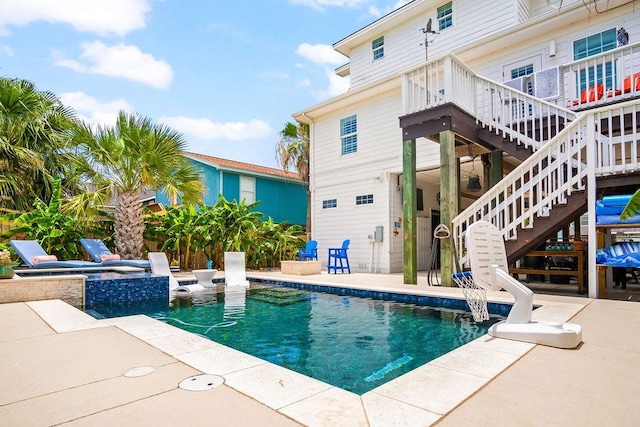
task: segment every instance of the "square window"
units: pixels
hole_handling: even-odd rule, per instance
[[[446,4],[437,8],[437,15],[438,25],[439,31],[441,31],[452,26],[452,1]]]
[[[372,41],[373,60],[381,59],[384,55],[384,36],[382,36]]]
[[[579,94],[588,88],[596,85],[601,84],[608,89],[613,89],[616,85],[617,80],[616,76],[617,72],[616,62],[608,61],[594,66],[583,69],[577,71],[576,93]],[[617,48],[616,33],[616,29],[612,28],[603,32],[591,35],[573,42],[574,56],[574,60],[578,60]]]
[[[357,152],[357,117],[354,115],[340,120],[340,124],[341,146],[341,151],[342,155],[353,153]]]
[[[364,195],[356,196],[356,205],[373,204],[373,194],[367,194],[369,195]]]
[[[329,199],[327,200],[323,200],[322,203],[322,208],[324,209],[337,208],[337,199]]]

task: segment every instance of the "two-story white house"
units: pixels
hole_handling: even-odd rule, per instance
[[[415,273],[432,265],[433,229],[441,222],[450,227],[459,246],[459,258],[466,258],[461,237],[468,223],[487,218],[501,227],[507,240],[509,260],[517,259],[542,240],[588,212],[589,202],[599,191],[622,185],[618,180],[606,185],[600,177],[625,174],[625,185],[638,185],[631,177],[638,171],[638,149],[635,136],[614,147],[618,137],[638,132],[636,123],[624,125],[636,115],[640,82],[640,3],[626,0],[498,0],[489,2],[414,0],[335,43],[333,48],[350,59],[335,72],[352,80],[349,92],[295,113],[293,118],[310,126],[312,237],[319,242],[319,256],[326,261],[326,250],[350,238],[349,257],[353,271],[391,273],[405,271],[405,283],[414,283]],[[597,167],[587,168],[587,152],[599,144],[598,159],[611,161],[609,169],[600,171],[588,189],[587,183]],[[593,136],[591,145],[581,136],[587,128],[585,112],[598,111],[594,126],[607,140]],[[531,158],[551,141],[565,141],[565,145],[530,166]],[[442,259],[443,274],[453,268],[447,256]],[[561,209],[575,192],[582,195],[566,209]],[[624,167],[616,169],[613,159],[622,153]],[[586,145],[567,148],[567,142],[579,139]],[[565,163],[558,168],[560,153],[566,153]],[[443,250],[451,252],[450,241],[443,242]],[[606,114],[618,116],[607,125]],[[627,108],[611,114],[612,108]]]

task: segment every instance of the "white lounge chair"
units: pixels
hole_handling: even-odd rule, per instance
[[[163,252],[149,252],[148,257],[152,273],[155,274],[169,277],[169,290],[179,292],[189,292],[200,291],[206,289],[201,285],[196,283],[196,284],[181,285],[171,272],[169,263],[165,253]]]
[[[224,267],[225,275],[225,286],[240,286],[249,287],[249,282],[246,278],[245,259],[245,252],[225,252],[224,257],[225,269]]]

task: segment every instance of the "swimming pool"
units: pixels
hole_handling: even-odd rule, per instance
[[[465,301],[375,292],[337,288],[325,289],[308,285],[289,287],[264,282],[253,283],[250,289],[241,288],[225,292],[223,286],[208,292],[174,298],[168,307],[160,302],[142,307],[136,304],[105,304],[93,306],[88,312],[96,316],[114,317],[125,314],[143,313],[159,320],[233,348],[357,394],[362,394],[385,383],[485,334],[491,324],[504,317],[500,315],[493,315],[490,321],[478,324],[473,322],[471,314],[464,309]],[[453,308],[425,304],[424,298],[430,298]],[[393,299],[403,299],[408,302],[399,302]]]
[[[129,267],[111,267],[106,268],[72,269],[67,268],[51,269],[28,269],[15,271],[22,277],[29,278],[35,277],[81,275],[85,277],[84,290],[84,306],[90,306],[103,303],[140,303],[149,301],[160,300],[169,301],[169,284],[168,277],[146,272],[142,269]]]

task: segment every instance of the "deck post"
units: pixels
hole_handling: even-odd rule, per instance
[[[441,213],[441,223],[452,229],[452,219],[458,214],[459,200],[459,167],[455,151],[455,134],[451,131],[444,131],[439,133],[440,149],[440,158],[442,167],[441,172],[440,181],[441,203],[440,207]],[[451,239],[443,239],[441,242],[441,284],[444,286],[452,286],[451,274],[453,273],[453,248]]]
[[[404,284],[417,284],[417,229],[416,218],[417,214],[416,197],[416,139],[403,140],[403,172],[402,189],[403,221],[403,264]]]

